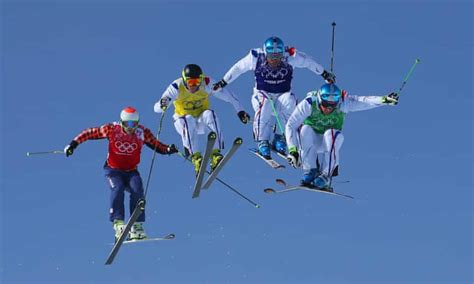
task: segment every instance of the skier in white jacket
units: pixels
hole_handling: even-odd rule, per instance
[[[251,49],[248,55],[239,60],[236,64],[231,67],[222,79],[213,86],[214,91],[220,89],[232,82],[245,72],[253,70],[254,71],[256,83],[254,87],[252,98],[252,105],[255,112],[253,124],[253,130],[254,138],[258,144],[258,151],[260,155],[267,159],[271,159],[269,139],[270,141],[272,132],[276,119],[277,129],[280,134],[275,133],[272,145],[273,149],[285,155],[287,151],[286,142],[284,136],[284,128],[288,118],[291,114],[296,106],[297,100],[295,96],[291,91],[291,84],[293,77],[293,68],[306,68],[317,74],[322,76],[328,83],[335,82],[335,77],[332,73],[325,71],[323,67],[312,58],[304,53],[299,51],[292,47],[290,48],[286,47],[281,39],[277,37],[269,37],[264,44],[263,49],[259,48]]]
[[[195,64],[187,64],[182,71],[182,76],[171,83],[162,95],[161,99],[154,104],[154,111],[159,113],[167,109],[172,102],[175,107],[175,113],[173,117],[175,129],[182,138],[182,142],[185,149],[186,155],[191,155],[191,160],[195,168],[196,173],[198,173],[202,162],[202,156],[198,144],[198,134],[203,134],[209,130],[215,132],[217,136],[216,142],[217,146],[213,149],[210,160],[211,171],[215,169],[223,157],[221,151],[224,147],[224,140],[218,117],[214,110],[210,109],[209,97],[212,95],[224,101],[231,103],[242,123],[247,123],[250,117],[243,109],[237,98],[228,90],[212,91],[211,87],[214,82],[210,77],[204,75],[201,68]]]
[[[345,90],[341,90],[334,84],[325,84],[319,90],[309,92],[304,100],[299,103],[287,122],[285,131],[289,150],[288,159],[289,163],[296,168],[300,166],[302,161],[303,175],[300,185],[307,186],[314,186],[320,189],[331,191],[330,184],[330,177],[338,175],[339,154],[344,138],[342,131],[345,115],[345,113],[365,110],[385,105],[394,105],[398,104],[398,94],[393,92],[385,96],[362,96],[348,95]],[[318,154],[323,154],[321,168],[317,163]]]

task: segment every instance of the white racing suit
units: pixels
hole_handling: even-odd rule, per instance
[[[286,52],[281,64],[277,68],[272,68],[267,62],[263,50],[259,48],[251,50],[248,55],[239,60],[236,64],[232,66],[223,78],[228,84],[232,82],[242,74],[253,69],[256,83],[253,90],[252,101],[252,105],[255,112],[253,124],[254,137],[256,141],[270,140],[273,127],[276,123],[278,133],[284,134],[284,128],[287,121],[297,104],[297,98],[291,91],[291,83],[293,76],[293,68],[306,68],[319,75],[323,74],[324,68],[312,58],[304,53],[290,49],[292,51]],[[274,116],[276,111],[278,117]]]
[[[333,174],[335,169],[339,164],[339,152],[342,146],[344,139],[342,128],[346,113],[365,110],[384,105],[381,96],[363,96],[347,95],[346,91],[342,91],[342,96],[340,105],[331,114],[325,115],[319,110],[319,100],[317,96],[317,91],[311,91],[303,101],[299,103],[289,119],[285,130],[289,151],[299,148],[303,171],[306,175],[309,171],[317,169],[317,160],[318,154],[323,154],[323,157],[320,172],[324,175],[329,176]]]
[[[175,107],[175,113],[173,116],[175,129],[181,137],[183,145],[188,151],[188,155],[199,151],[198,138],[198,134],[204,134],[209,131],[215,132],[217,136],[216,145],[218,149],[224,149],[224,139],[218,118],[214,110],[209,108],[209,96],[212,95],[224,101],[231,103],[237,112],[243,109],[237,98],[227,89],[222,89],[214,93],[211,88],[214,82],[210,77],[205,77],[198,91],[194,93],[190,93],[184,85],[181,77],[170,84],[163,94],[161,98],[167,98],[169,103],[173,103]],[[159,99],[154,106],[154,111],[158,113],[162,112]]]

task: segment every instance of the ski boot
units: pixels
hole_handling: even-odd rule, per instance
[[[307,187],[314,187],[314,181],[317,173],[317,169],[314,168],[307,171],[306,170],[301,181],[300,185]]]
[[[270,148],[268,140],[263,140],[258,143],[258,153],[263,157],[268,160],[271,159],[270,150]]]
[[[143,223],[145,222],[135,222],[131,228],[130,230],[129,239],[132,240],[137,240],[146,239],[147,237],[147,236],[143,227]]]
[[[214,170],[221,161],[223,159],[223,155],[221,154],[220,149],[213,149],[212,153],[211,154],[210,162],[211,172],[214,171]]]
[[[287,155],[287,146],[284,135],[279,134],[275,134],[274,137],[272,144],[272,148],[279,153],[285,156]]]
[[[321,174],[314,180],[314,184],[318,189],[332,192],[332,190],[329,186],[330,178],[326,175],[325,174]]]
[[[194,166],[195,172],[196,172],[196,176],[198,175],[202,161],[202,156],[200,152],[196,152],[191,156],[191,160]]]
[[[115,242],[119,239],[124,230],[126,225],[125,224],[123,220],[114,220],[113,223],[113,227],[115,231]]]

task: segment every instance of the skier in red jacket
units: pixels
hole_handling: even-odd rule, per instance
[[[137,169],[140,159],[141,149],[144,144],[153,150],[161,154],[171,154],[179,152],[174,144],[166,145],[157,140],[149,129],[139,124],[139,113],[132,107],[128,107],[123,109],[120,115],[120,122],[107,123],[99,127],[88,128],[84,130],[78,135],[65,147],[64,151],[68,157],[73,154],[78,145],[90,139],[109,139],[107,159],[104,166],[105,175],[108,180],[111,190],[110,207],[110,220],[113,224],[116,240],[119,238],[125,227],[124,219],[125,215],[124,198],[124,193],[126,190],[130,192],[130,215],[134,210],[137,203],[140,199],[144,198],[144,191],[141,176]],[[143,239],[147,237],[143,227],[145,219],[145,212],[143,212],[132,227],[129,235],[129,239]]]

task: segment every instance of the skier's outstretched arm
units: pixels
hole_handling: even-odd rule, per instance
[[[244,110],[240,102],[233,92],[226,88],[222,88],[216,91],[213,91],[212,88],[215,82],[212,78],[208,77],[209,82],[208,80],[206,87],[206,91],[211,94],[211,93],[217,98],[231,104],[237,113],[238,116],[242,123],[246,123],[249,121],[250,117]]]
[[[99,127],[94,127],[85,129],[72,140],[64,149],[64,151],[67,157],[71,156],[74,152],[78,145],[88,140],[92,140],[103,139],[107,138],[109,133],[113,127],[113,124],[109,123],[110,124],[106,124]]]
[[[330,72],[326,71],[322,65],[318,63],[315,59],[305,53],[300,51],[294,50],[288,57],[288,63],[297,68],[305,68],[309,70],[318,75],[322,76],[324,80],[328,83],[335,83],[335,75]]]
[[[177,148],[174,144],[168,145],[161,143],[153,134],[150,129],[146,128],[143,128],[144,132],[144,143],[151,149],[161,154],[173,154],[178,152]]]
[[[181,79],[177,79],[171,84],[170,84],[162,95],[160,99],[156,102],[154,106],[154,110],[156,113],[160,113],[167,109],[168,107],[176,98],[178,96],[179,84]]]
[[[398,105],[398,94],[393,92],[387,95],[383,96],[364,96],[348,95],[344,89],[343,94],[344,100],[341,106],[341,111],[346,112],[350,112],[361,111],[387,105]]]
[[[231,67],[221,80],[213,85],[213,90],[221,89],[238,78],[239,76],[248,71],[255,70],[257,61],[258,53],[258,49],[252,49],[246,56],[241,59]]]
[[[313,72],[318,75],[321,75],[325,69],[322,65],[318,63],[315,59],[303,52],[299,51],[295,51],[294,54],[288,56],[288,63],[295,67],[300,68],[305,68]]]

